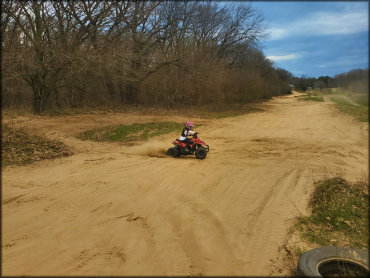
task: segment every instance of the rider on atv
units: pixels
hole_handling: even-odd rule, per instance
[[[190,135],[194,135],[196,132],[191,129],[196,126],[192,123],[193,122],[187,121],[184,126],[185,126],[183,130],[182,131],[181,135],[179,139],[179,141],[186,143],[185,151],[189,152],[188,146],[192,143],[191,139],[187,138]]]
[[[166,153],[169,156],[176,158],[182,155],[195,155],[197,159],[205,159],[209,150],[209,146],[200,138],[198,136],[199,133],[192,130],[195,125],[191,122],[186,122],[180,138],[173,141],[172,143],[174,147],[169,148]],[[188,136],[192,136],[192,138],[187,138]]]

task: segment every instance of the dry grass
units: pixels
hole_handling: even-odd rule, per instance
[[[311,214],[307,216],[301,216],[297,218],[294,225],[290,228],[286,242],[282,245],[279,251],[280,255],[276,259],[274,271],[287,276],[298,276],[296,271],[299,258],[305,252],[317,247],[326,246],[331,246],[348,247],[367,250],[369,237],[368,224],[368,211],[369,207],[368,190],[368,181],[367,177],[363,177],[357,182],[351,183],[341,177],[341,172],[337,176],[331,177],[326,176],[315,182],[316,187],[310,198],[309,206],[311,209]]]
[[[3,124],[2,129],[2,166],[15,165],[23,165],[38,161],[45,159],[51,159],[66,156],[73,154],[68,149],[68,147],[62,143],[57,141],[51,141],[35,135],[30,135],[21,128],[15,129]]]
[[[367,249],[369,236],[368,227],[368,219],[367,215],[369,207],[367,190],[368,186],[367,182],[363,181],[355,183],[351,183],[340,177],[333,177],[318,182],[310,200],[309,204],[312,209],[312,215],[299,218],[296,227],[300,230],[303,237],[309,241],[324,246],[346,246],[361,249]]]
[[[122,105],[105,105],[90,107],[68,108],[63,108],[57,111],[46,111],[40,115],[43,116],[53,117],[74,115],[85,114],[102,115],[118,113],[132,113],[144,115],[172,115],[176,114],[194,118],[194,117],[211,118],[221,118],[232,117],[250,113],[263,112],[264,110],[261,106],[262,101],[257,101],[253,103],[243,104],[217,104],[193,106],[181,106],[169,108],[165,108],[158,106]],[[4,108],[1,114],[7,118],[15,118],[19,116],[25,116],[34,115],[31,109],[22,108],[14,109]]]
[[[334,102],[339,110],[344,113],[351,115],[359,121],[362,122],[368,122],[369,120],[369,110],[368,106],[364,105],[354,105],[350,103],[344,99],[340,97],[336,97],[332,96],[334,97],[330,97],[330,100]]]

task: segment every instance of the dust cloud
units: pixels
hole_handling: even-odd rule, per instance
[[[165,141],[153,140],[149,141],[151,142],[146,142],[140,145],[134,146],[127,150],[125,153],[133,155],[138,155],[145,156],[162,158],[167,157],[166,153],[167,151],[171,146],[170,142]]]

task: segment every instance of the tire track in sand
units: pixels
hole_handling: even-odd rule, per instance
[[[201,161],[191,157],[178,159],[153,157],[145,148],[122,146],[118,144],[90,144],[73,138],[73,133],[62,132],[65,140],[81,151],[70,157],[19,167],[3,168],[3,248],[3,275],[74,275],[78,274],[89,275],[243,275],[269,275],[270,258],[276,258],[294,217],[305,212],[309,194],[313,187],[314,174],[325,167],[328,173],[334,173],[339,165],[345,169],[345,177],[355,178],[363,171],[368,172],[368,126],[359,125],[337,113],[330,113],[331,106],[324,103],[298,102],[294,95],[275,98],[267,103],[265,112],[224,119],[208,120],[198,129],[212,148],[206,159]],[[52,125],[54,130],[68,128],[68,123],[62,117],[49,119],[38,118],[31,122],[41,132]],[[102,114],[90,119],[90,127],[97,118],[109,123]],[[170,147],[173,134],[161,137]],[[116,254],[124,254],[125,262]],[[32,201],[15,204],[23,199]],[[77,126],[89,125],[84,122]]]

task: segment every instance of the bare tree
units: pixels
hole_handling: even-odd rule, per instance
[[[3,84],[8,89],[16,88],[16,84],[27,84],[32,91],[34,113],[41,113],[48,109],[106,102],[125,104],[149,104],[154,102],[170,107],[178,103],[186,102],[194,105],[249,100],[273,93],[279,94],[286,87],[273,84],[286,83],[283,76],[263,54],[259,49],[258,44],[264,37],[263,17],[247,3],[221,5],[217,2],[207,1],[139,1],[135,0],[119,1],[64,1],[60,0],[40,1],[20,1],[4,0],[2,4],[2,16]]]
[[[20,76],[27,82],[32,89],[34,99],[33,104],[34,112],[39,113],[45,111],[48,102],[53,97],[58,104],[58,91],[63,84],[63,75],[71,62],[68,56],[72,51],[79,47],[83,47],[88,40],[95,41],[96,35],[99,29],[104,23],[104,19],[109,10],[109,4],[90,1],[80,2],[67,2],[59,1],[49,2],[39,1],[13,2],[3,1],[2,6],[4,13],[4,18],[10,18],[15,28],[19,33],[19,47],[27,53],[27,57],[16,54],[9,60],[16,61],[14,68],[16,72],[20,72]],[[8,32],[5,32],[5,41],[10,39],[7,38]]]

